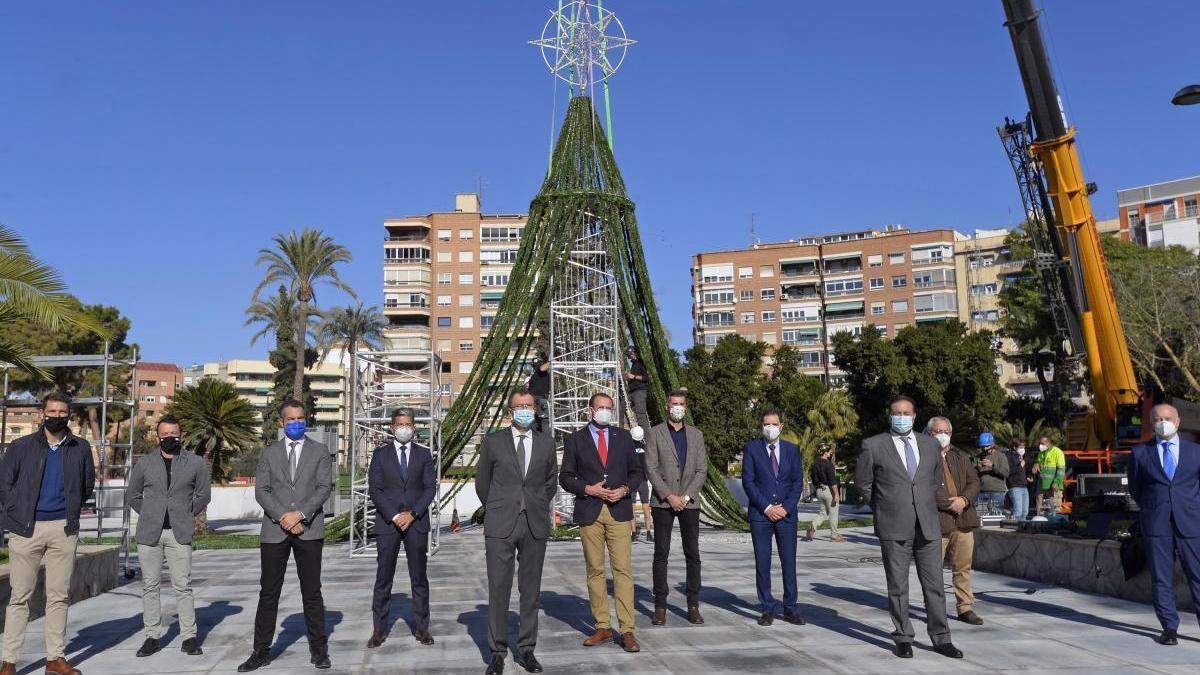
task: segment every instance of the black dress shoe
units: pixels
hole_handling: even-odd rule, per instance
[[[983,620],[972,610],[966,611],[957,615],[959,620],[969,624],[978,626],[983,624]]]
[[[327,649],[319,652],[311,653],[310,663],[317,669],[327,669],[331,668],[331,661]]]
[[[764,611],[761,615],[757,621],[758,626],[772,626],[774,619],[773,613],[768,611]]]
[[[434,645],[434,639],[427,629],[421,629],[416,632],[415,637],[418,642],[423,645]]]
[[[152,655],[160,650],[160,644],[158,639],[152,638],[146,638],[144,642],[136,653],[136,657],[146,657]]]
[[[896,656],[902,658],[913,658],[913,651],[911,643],[908,642],[896,643],[895,654]]]
[[[271,660],[269,650],[265,650],[261,652],[252,652],[251,656],[244,662],[237,667],[237,672],[248,672],[253,671],[270,664]]]
[[[199,645],[197,638],[189,638],[183,641],[181,648],[182,652],[190,656],[202,655],[203,651]]]
[[[1169,646],[1173,646],[1178,645],[1177,631],[1172,629],[1167,629],[1162,631],[1161,635],[1154,640],[1162,645]]]
[[[375,631],[369,639],[366,645],[369,648],[376,648],[382,645],[386,640],[388,634],[380,631]]]
[[[519,652],[514,659],[516,663],[530,673],[543,673],[542,665],[536,659],[532,651],[528,651],[523,653]]]
[[[806,622],[799,610],[790,610],[785,612],[783,617],[785,621],[794,625],[805,625]]]
[[[486,671],[486,675],[501,675],[504,670],[504,656],[501,654],[495,654],[493,655]]]
[[[947,642],[939,645],[934,645],[934,651],[949,658],[959,659],[963,658],[963,652],[957,648],[951,643]]]

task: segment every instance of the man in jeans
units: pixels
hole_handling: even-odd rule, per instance
[[[979,436],[977,445],[980,453],[976,463],[976,467],[980,482],[979,504],[985,505],[986,513],[998,515],[1002,513],[1004,498],[1008,489],[1009,464],[1006,456],[995,447],[993,434],[989,432],[982,432]]]
[[[81,675],[65,660],[66,632],[70,585],[75,559],[80,509],[93,494],[95,477],[90,444],[72,434],[68,428],[70,400],[62,394],[52,393],[43,398],[43,425],[36,432],[14,441],[0,462],[0,502],[3,506],[2,525],[9,533],[10,578],[11,594],[5,618],[3,653],[0,675],[15,675],[29,615],[28,604],[38,582],[39,568],[45,566],[45,610],[46,672],[58,675]]]
[[[159,651],[162,632],[160,592],[163,559],[168,561],[182,638],[181,650],[192,657],[203,654],[198,642],[191,578],[192,541],[195,528],[195,516],[205,511],[211,495],[210,476],[205,460],[190,452],[183,451],[181,429],[177,419],[169,415],[161,418],[156,426],[159,448],[138,460],[130,475],[127,496],[130,508],[139,514],[136,537],[143,578],[143,617],[145,641],[136,653],[136,657],[147,657]]]
[[[840,503],[840,490],[837,479],[835,468],[831,460],[833,452],[832,446],[824,444],[819,448],[820,457],[815,461],[810,473],[813,487],[816,492],[817,499],[821,506],[818,515],[810,524],[806,533],[808,541],[813,541],[817,530],[824,522],[827,516],[830,522],[831,540],[835,542],[844,542],[845,538],[838,533],[838,507]]]
[[[1008,453],[1010,472],[1007,480],[1009,501],[1011,506],[1013,518],[1019,522],[1023,521],[1027,518],[1029,503],[1029,493],[1027,487],[1028,480],[1025,457],[1026,449],[1026,444],[1023,440],[1019,440],[1014,443],[1014,449]]]

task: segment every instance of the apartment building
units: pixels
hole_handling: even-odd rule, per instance
[[[136,393],[138,400],[137,410],[139,419],[152,428],[161,416],[163,410],[177,389],[183,386],[183,369],[174,363],[144,362],[137,363],[135,374],[137,379]]]
[[[190,366],[183,372],[184,385],[192,385],[204,377],[214,377],[233,384],[239,396],[251,403],[260,417],[277,415],[278,411],[268,409],[276,370],[267,360],[238,359]],[[317,425],[337,427],[339,436],[343,438],[345,413],[344,368],[338,361],[328,360],[305,371],[315,400],[314,414]]]
[[[1123,230],[1127,229],[1134,241],[1143,246],[1158,247],[1173,245],[1185,246],[1195,253],[1200,253],[1200,176],[1126,189],[1118,190],[1119,221]]]
[[[799,350],[803,372],[835,384],[844,377],[831,362],[830,339],[840,331],[860,335],[864,326],[873,324],[888,338],[907,325],[959,318],[954,248],[961,235],[949,229],[914,232],[898,225],[883,228],[810,237],[781,243],[757,244],[747,249],[707,252],[692,256],[693,334],[695,343],[713,347],[724,335],[735,334],[771,345],[788,344]]]

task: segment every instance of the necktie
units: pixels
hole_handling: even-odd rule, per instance
[[[917,466],[917,458],[908,436],[904,436],[902,439],[904,443],[905,451],[905,461],[908,475],[911,481],[915,481]]]
[[[401,446],[400,467],[400,472],[402,480],[407,481],[408,469],[407,448],[407,444]]]
[[[524,479],[526,472],[525,443],[526,435],[521,434],[516,448],[518,464],[522,479]]]
[[[770,456],[771,458],[774,476],[778,478],[779,474],[780,466],[777,454],[776,453],[776,447],[773,443],[769,447]]]
[[[1177,467],[1177,459],[1172,448],[1172,443],[1168,441],[1163,441],[1163,466],[1164,472],[1169,480],[1173,480],[1174,475]]]
[[[605,430],[601,428],[598,432],[597,448],[602,464],[606,468],[607,466],[608,450],[606,441]]]
[[[297,463],[297,453],[296,448],[299,442],[297,441],[293,441],[289,443],[289,454],[288,458],[289,462],[289,477],[294,483]]]

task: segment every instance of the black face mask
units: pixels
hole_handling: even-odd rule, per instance
[[[160,447],[163,452],[174,455],[180,452],[182,448],[182,444],[180,439],[176,437],[167,437],[160,440]]]
[[[53,434],[59,434],[68,429],[69,419],[66,415],[62,417],[45,417],[44,424],[45,429]]]

